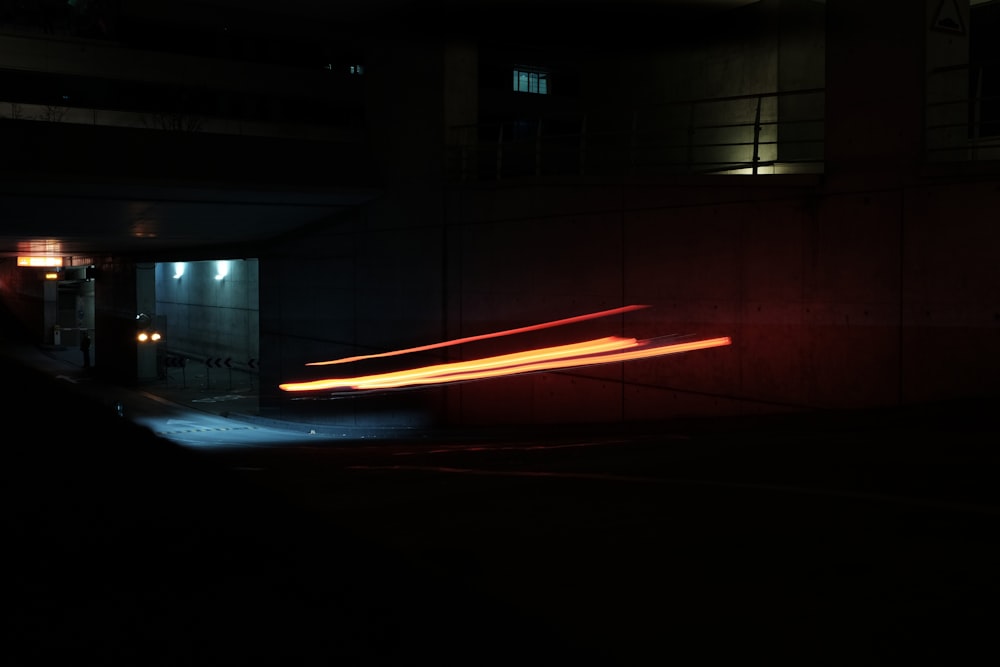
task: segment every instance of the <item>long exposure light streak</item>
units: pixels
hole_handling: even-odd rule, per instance
[[[678,343],[664,343],[662,339],[637,340],[633,338],[607,337],[573,344],[543,348],[467,361],[427,366],[414,369],[347,378],[332,378],[302,382],[280,384],[279,388],[285,391],[296,392],[327,390],[364,390],[397,388],[430,384],[439,384],[505,376],[517,374],[609,363],[678,353],[732,344],[729,336]]]
[[[380,353],[348,357],[329,361],[308,362],[306,366],[316,366],[340,364],[362,360],[394,356],[430,350],[472,342],[533,331],[580,322],[632,311],[648,307],[648,305],[630,305],[622,307],[521,327],[451,340],[420,346]]]

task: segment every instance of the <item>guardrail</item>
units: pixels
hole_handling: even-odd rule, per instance
[[[672,102],[621,114],[612,112],[555,115],[450,127],[448,151],[448,176],[450,180],[498,180],[528,176],[663,172],[670,173],[822,173],[824,164],[824,132],[825,90],[820,88]]]
[[[927,73],[927,103],[925,133],[925,152],[928,162],[944,162],[994,160],[1000,159],[1000,62],[975,62],[966,64],[936,68]]]
[[[0,119],[4,119],[97,126],[226,135],[296,139],[307,139],[311,141],[347,142],[360,143],[363,139],[363,132],[356,127],[312,124],[308,123],[285,123],[261,121],[250,121],[210,116],[202,114],[162,112],[141,112],[84,107],[36,104],[13,101],[0,101]]]
[[[223,370],[228,372],[230,390],[233,386],[233,371],[246,372],[251,389],[254,384],[253,376],[259,372],[259,360],[253,357],[238,361],[232,357],[206,356],[164,352],[161,361],[162,366],[161,375],[169,384],[171,378],[169,369],[181,369],[182,389],[187,387],[187,378],[186,369],[191,362],[204,366],[205,388],[209,388],[211,384],[212,369]]]

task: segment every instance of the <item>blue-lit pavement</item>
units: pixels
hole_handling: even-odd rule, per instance
[[[245,372],[226,369],[211,369],[193,364],[184,369],[171,368],[164,377],[125,388],[104,382],[96,371],[98,360],[93,358],[93,369],[84,369],[81,351],[65,346],[37,346],[23,345],[15,352],[20,361],[50,375],[94,402],[95,408],[115,411],[120,404],[124,418],[147,428],[155,434],[177,444],[196,448],[306,443],[314,439],[308,425],[256,419],[259,393],[255,385],[256,378]]]

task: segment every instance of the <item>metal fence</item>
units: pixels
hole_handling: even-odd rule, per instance
[[[933,69],[928,74],[925,134],[926,138],[925,153],[928,162],[1000,160],[1000,62],[976,62]]]
[[[575,115],[558,115],[451,127],[448,149],[448,176],[450,180],[499,180],[529,176],[640,173],[819,173],[824,169],[824,89],[810,89],[779,93],[775,92],[668,103],[626,113],[598,112]]]
[[[447,177],[451,182],[517,179],[528,177],[606,175],[823,173],[825,160],[825,89],[820,88],[674,102],[619,114],[609,112],[572,115],[552,115],[451,127],[447,150]],[[927,75],[923,156],[925,162],[1000,160],[1000,63],[979,62],[931,70]]]

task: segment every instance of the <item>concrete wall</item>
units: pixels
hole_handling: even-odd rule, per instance
[[[340,377],[471,358],[610,335],[647,339],[674,334],[733,338],[731,346],[636,361],[533,374],[311,405],[323,418],[342,423],[400,424],[417,419],[449,425],[634,421],[696,415],[744,414],[868,407],[984,395],[1000,391],[996,294],[1000,292],[1000,272],[992,255],[1000,237],[989,212],[996,203],[998,183],[931,183],[858,192],[827,192],[820,177],[703,177],[679,183],[567,186],[482,186],[451,191],[444,224],[435,228],[379,229],[362,220],[333,232],[324,242],[340,251],[312,264],[271,263],[285,284],[279,315],[267,323],[284,355],[271,381]],[[648,308],[608,318],[364,364],[305,369],[304,362],[400,349],[520,327],[633,304]],[[323,291],[300,291],[291,299],[298,276],[326,277]],[[309,327],[306,310],[324,322],[298,341],[289,333]],[[272,407],[281,412],[281,397],[272,391]]]
[[[995,178],[980,182],[946,183],[908,189],[905,196],[901,292],[902,296],[900,352],[903,362],[902,399],[909,402],[998,392],[1000,373],[1000,267],[996,257],[1000,236],[996,223],[996,212],[1000,203],[1000,182]]]
[[[155,319],[164,337],[162,347],[169,353],[201,361],[208,359],[231,359],[232,367],[245,370],[260,358],[259,345],[260,309],[259,300],[260,282],[257,258],[228,260],[229,273],[217,281],[218,261],[184,262],[183,275],[174,279],[178,267],[172,262],[155,264]]]
[[[279,417],[302,411],[319,411],[321,419],[350,424],[425,423],[441,411],[432,405],[440,399],[427,392],[370,400],[311,402],[293,401],[277,387],[281,383],[314,379],[334,374],[372,372],[385,366],[378,359],[351,366],[306,367],[307,363],[380,352],[440,340],[443,332],[443,187],[445,124],[467,122],[476,109],[475,93],[459,94],[474,89],[475,53],[462,43],[439,47],[395,37],[370,44],[365,75],[370,124],[383,130],[372,135],[371,152],[384,167],[380,175],[384,188],[375,201],[349,215],[314,225],[307,235],[286,239],[272,246],[261,256],[261,413]]]
[[[46,298],[46,288],[43,269],[18,267],[15,257],[0,258],[0,297],[4,302],[4,306],[24,330],[19,332],[5,332],[9,335],[26,335],[32,338],[33,342],[52,344],[51,328],[55,321],[50,321],[50,315],[47,311]]]
[[[826,101],[826,173],[838,175],[844,172],[867,179],[870,173],[909,175],[922,161],[923,151],[925,95],[925,63],[928,33],[925,6],[942,4],[936,1],[886,0],[875,3],[858,0],[837,0],[827,4]]]
[[[797,196],[763,187],[764,200],[721,197],[716,205],[685,205],[672,187],[570,190],[544,192],[548,212],[536,209],[543,198],[506,190],[466,195],[451,234],[460,236],[461,266],[453,266],[448,283],[460,286],[459,310],[448,310],[463,336],[634,303],[651,306],[604,325],[607,333],[648,338],[674,333],[733,337],[733,346],[616,365],[457,386],[450,391],[449,420],[456,423],[588,421],[866,407],[975,396],[1000,390],[1000,357],[995,295],[1000,287],[1000,270],[991,255],[1000,240],[988,210],[996,204],[996,184],[932,185],[828,195],[806,186]],[[518,209],[515,218],[504,215],[500,199]],[[559,330],[546,337],[551,344],[570,332]]]
[[[402,395],[373,402],[364,399],[356,401],[295,402],[277,387],[280,383],[376,372],[387,368],[385,360],[376,359],[349,365],[306,367],[306,363],[372,354],[441,340],[443,333],[442,306],[442,226],[417,225],[410,221],[389,227],[381,205],[354,217],[332,222],[304,238],[288,241],[273,249],[273,253],[261,258],[261,392],[261,414],[284,418],[304,411],[320,414],[316,419],[348,424],[425,423],[439,411],[426,403],[439,400],[427,393]]]
[[[592,174],[599,163],[614,157],[616,141],[622,148],[637,140],[639,149],[627,159],[662,165],[663,169],[709,171],[753,163],[755,154],[766,173],[801,171],[792,163],[773,168],[766,163],[779,158],[786,162],[816,158],[816,138],[822,138],[823,96],[788,94],[823,87],[825,72],[825,5],[811,0],[762,0],[719,15],[706,24],[663,24],[660,40],[597,42],[587,57],[581,84],[581,107],[586,111],[588,168]],[[775,143],[780,138],[783,143],[781,156]]]
[[[94,306],[94,355],[101,360],[96,370],[111,381],[131,385],[139,382],[139,370],[149,366],[140,363],[136,337],[136,316],[140,311],[140,303],[144,306],[149,304],[151,289],[139,294],[140,282],[147,289],[151,284],[148,268],[141,271],[136,263],[128,258],[106,256],[93,259],[96,271]]]
[[[342,81],[334,81],[329,72],[319,67],[314,70],[257,63],[253,69],[253,76],[248,76],[246,67],[240,61],[175,54],[165,54],[154,51],[131,50],[128,58],[122,58],[119,45],[96,40],[80,39],[71,40],[41,39],[36,36],[23,36],[0,34],[0,57],[8,68],[22,70],[92,76],[99,75],[104,78],[183,85],[195,87],[202,86],[212,91],[223,90],[277,94],[301,95],[320,90],[329,96],[329,91],[342,88],[344,97],[350,98],[352,88]]]
[[[927,2],[924,20],[929,27],[926,39],[927,54],[925,59],[927,112],[925,123],[927,130],[927,148],[936,160],[963,160],[969,158],[968,140],[970,111],[970,73],[968,69],[970,54],[969,28],[970,24],[969,2],[965,0],[949,4]]]
[[[1000,388],[995,295],[1000,279],[990,252],[999,239],[987,213],[996,206],[996,181],[960,183],[919,177],[925,48],[938,49],[923,23],[930,3],[807,2],[779,0],[749,4],[705,42],[704,35],[621,52],[596,44],[581,87],[581,106],[610,114],[677,100],[828,86],[827,98],[781,109],[782,118],[825,114],[832,175],[733,176],[547,179],[434,187],[436,114],[406,114],[410,105],[456,105],[456,88],[440,82],[440,54],[419,50],[393,51],[372,59],[370,90],[380,126],[397,128],[380,139],[380,156],[394,164],[385,196],[350,219],[280,249],[264,262],[262,346],[282,356],[268,363],[261,404],[277,413],[305,409],[275,388],[281,382],[354,375],[466,359],[605,335],[644,339],[683,333],[701,337],[731,336],[732,346],[637,361],[311,403],[314,418],[339,423],[403,424],[411,420],[459,425],[653,420],[679,416],[741,414],[881,406],[995,393]],[[561,319],[632,304],[648,307],[609,318],[348,366],[305,367],[309,361],[397,350]],[[321,290],[301,291],[302,281],[324,285]]]

